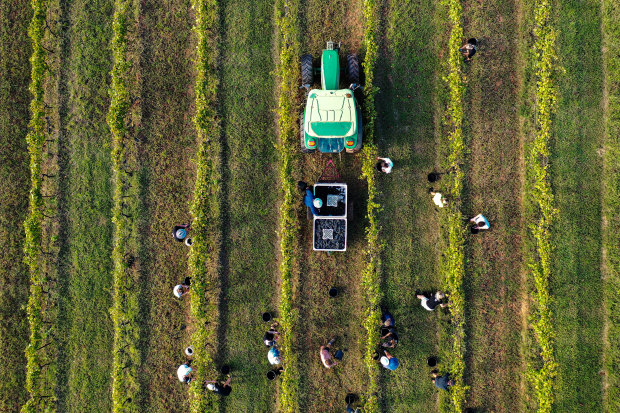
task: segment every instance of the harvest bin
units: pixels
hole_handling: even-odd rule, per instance
[[[314,194],[315,198],[320,198],[323,202],[323,206],[318,210],[319,214],[313,217],[313,250],[318,251],[346,251],[347,231],[347,185],[343,183],[319,183],[314,184]]]

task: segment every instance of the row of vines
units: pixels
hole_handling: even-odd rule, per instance
[[[58,280],[57,269],[58,245],[57,241],[58,225],[57,188],[58,144],[57,137],[50,136],[52,131],[50,110],[52,106],[46,100],[45,88],[53,81],[50,65],[50,55],[55,46],[48,20],[50,5],[48,0],[36,0],[31,3],[33,10],[33,14],[28,31],[32,44],[30,92],[33,96],[30,104],[31,116],[28,133],[26,137],[30,159],[30,171],[31,185],[29,201],[29,214],[25,222],[24,261],[28,265],[30,277],[30,292],[27,310],[30,332],[30,339],[26,351],[27,366],[26,383],[29,399],[22,408],[22,412],[56,411],[57,405],[56,389],[58,378],[57,370],[58,352],[58,335],[56,322],[58,313]]]
[[[130,29],[133,0],[116,0],[113,21],[113,31],[112,48],[114,63],[111,73],[110,104],[107,120],[112,136],[112,168],[114,185],[112,219],[115,229],[114,246],[112,256],[114,265],[113,274],[113,305],[111,312],[114,329],[113,363],[112,370],[112,407],[114,412],[136,412],[140,410],[140,402],[137,396],[140,390],[138,375],[141,359],[138,344],[140,336],[140,329],[138,321],[140,283],[137,263],[138,249],[138,215],[139,183],[136,171],[138,167],[136,142],[130,129],[131,121],[131,89],[130,78],[132,65],[128,57],[128,30]]]
[[[533,32],[535,40],[533,51],[529,58],[534,69],[536,85],[535,93],[536,105],[536,127],[535,136],[525,153],[525,171],[526,175],[525,198],[532,218],[529,222],[530,244],[528,251],[528,278],[533,288],[533,307],[530,312],[530,325],[537,343],[526,370],[528,380],[535,388],[535,398],[538,412],[550,412],[554,401],[554,387],[557,365],[554,353],[554,329],[551,311],[549,280],[551,273],[553,247],[551,240],[551,231],[554,218],[557,214],[549,176],[549,142],[551,138],[553,112],[556,106],[557,94],[554,78],[556,56],[555,43],[557,34],[552,24],[552,3],[548,0],[539,0],[534,3],[534,21]]]
[[[620,365],[620,212],[620,9],[617,2],[610,0],[604,0],[603,4],[602,15],[604,43],[603,51],[603,60],[606,73],[606,131],[605,135],[603,209],[604,220],[603,231],[604,262],[605,274],[607,280],[605,293],[606,299],[608,329],[605,356],[607,379],[605,403],[605,412],[620,411],[620,375],[618,369]]]
[[[365,412],[377,412],[381,411],[379,400],[379,365],[372,357],[380,341],[380,334],[376,326],[381,324],[381,313],[380,306],[382,298],[380,273],[381,265],[381,253],[383,244],[379,237],[380,228],[378,220],[378,215],[381,209],[378,199],[377,178],[375,167],[378,151],[375,141],[375,124],[377,116],[375,105],[375,96],[378,90],[375,84],[374,73],[378,55],[378,30],[379,20],[378,5],[375,0],[365,0],[363,6],[365,25],[364,39],[365,57],[363,64],[365,79],[365,93],[364,106],[366,122],[364,147],[362,154],[362,178],[366,180],[368,187],[368,199],[366,216],[368,223],[366,230],[367,247],[366,254],[367,263],[362,273],[363,294],[367,305],[367,312],[363,325],[367,332],[364,357],[369,379],[365,396]]]
[[[191,315],[194,321],[194,330],[192,334],[192,341],[194,349],[193,365],[196,375],[190,386],[191,412],[217,411],[217,396],[205,391],[204,386],[205,379],[217,376],[212,349],[216,348],[220,284],[219,280],[220,240],[221,217],[220,208],[221,176],[221,129],[217,113],[218,78],[217,71],[218,55],[219,5],[216,0],[194,0],[192,3],[196,19],[194,30],[197,38],[196,54],[195,111],[194,122],[197,132],[197,141],[198,149],[196,157],[197,170],[193,203],[191,207],[193,240],[189,261],[189,267],[192,278]]]
[[[277,116],[279,139],[278,149],[279,157],[279,171],[282,201],[280,207],[279,228],[280,250],[280,293],[279,314],[282,336],[279,346],[282,355],[284,366],[279,396],[279,412],[299,412],[299,387],[298,358],[294,349],[296,341],[295,327],[299,312],[293,308],[293,285],[295,270],[295,249],[299,231],[299,225],[296,210],[296,183],[293,177],[294,161],[298,142],[296,125],[298,120],[297,97],[298,84],[299,28],[299,0],[277,0],[275,21],[278,33],[279,56],[277,66],[277,74],[279,82]]]
[[[441,332],[447,342],[452,341],[451,347],[443,350],[448,356],[448,366],[450,377],[456,382],[449,394],[440,401],[441,411],[450,411],[459,412],[463,411],[467,388],[464,383],[465,355],[465,300],[463,286],[465,269],[463,217],[461,213],[461,200],[463,188],[464,174],[461,168],[465,158],[466,149],[463,134],[463,99],[465,87],[465,78],[462,68],[462,59],[459,50],[463,36],[463,10],[460,0],[451,0],[447,2],[450,33],[448,41],[448,56],[446,81],[448,90],[448,100],[444,124],[446,137],[442,143],[446,148],[447,154],[443,164],[444,170],[450,171],[446,184],[451,203],[442,216],[442,236],[445,241],[441,264],[442,282],[450,297],[451,324]]]

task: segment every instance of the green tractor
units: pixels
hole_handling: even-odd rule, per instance
[[[355,90],[360,88],[360,69],[357,55],[347,55],[346,60],[346,80],[348,88],[340,88],[341,76],[341,70],[339,56],[339,48],[335,46],[334,42],[328,41],[326,49],[322,50],[321,67],[314,69],[312,55],[306,54],[301,57],[301,68],[302,88],[307,89],[307,99],[306,106],[300,120],[301,151],[307,153],[318,151],[325,153],[339,153],[344,149],[349,153],[354,153],[360,151],[362,144],[362,121],[361,112],[354,95]],[[321,89],[312,89],[314,82],[315,71],[320,72],[321,80]]]

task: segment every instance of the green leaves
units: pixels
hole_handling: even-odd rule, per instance
[[[375,138],[375,125],[377,114],[375,106],[375,96],[378,90],[374,83],[374,71],[376,66],[378,54],[378,39],[379,7],[375,0],[365,0],[363,4],[363,10],[365,21],[364,41],[365,57],[363,64],[365,79],[365,91],[364,108],[366,121],[364,147],[362,153],[362,178],[366,180],[368,188],[368,197],[366,217],[369,223],[366,229],[367,248],[366,253],[367,264],[362,273],[363,293],[367,307],[366,317],[363,323],[367,333],[364,358],[365,364],[368,371],[369,382],[366,390],[364,408],[365,412],[380,412],[379,391],[380,368],[378,364],[372,357],[380,341],[380,335],[377,327],[380,323],[380,304],[382,300],[381,283],[380,275],[382,243],[379,238],[380,228],[378,220],[378,213],[382,210],[378,200],[378,194],[375,165],[378,154],[378,150],[374,142]]]
[[[57,356],[55,338],[55,318],[53,282],[50,282],[43,252],[44,233],[43,222],[46,209],[42,194],[43,179],[44,147],[46,141],[44,87],[48,71],[46,60],[47,54],[43,46],[46,24],[46,18],[49,4],[47,0],[33,0],[31,4],[33,9],[33,14],[28,33],[31,39],[33,51],[30,59],[31,65],[31,81],[29,89],[33,96],[30,106],[31,114],[29,125],[29,132],[26,137],[30,159],[31,187],[29,201],[29,215],[25,222],[24,262],[28,265],[30,276],[30,293],[27,309],[30,331],[30,341],[26,350],[27,368],[26,387],[31,397],[22,408],[22,412],[43,411],[52,412],[56,410]]]
[[[534,214],[529,227],[533,248],[529,248],[528,266],[529,270],[528,275],[533,285],[533,310],[530,317],[530,325],[534,333],[538,347],[534,358],[538,361],[528,363],[526,374],[529,381],[534,386],[538,412],[550,412],[554,401],[554,385],[557,372],[557,364],[554,353],[554,328],[550,306],[549,279],[551,275],[551,263],[553,248],[551,237],[551,230],[557,211],[554,207],[554,199],[548,173],[549,142],[552,128],[552,118],[556,108],[557,93],[554,81],[556,55],[555,46],[556,34],[551,17],[551,3],[547,0],[537,0],[534,5],[535,23],[532,29],[535,37],[533,52],[530,56],[536,77],[536,133],[527,153],[525,163],[527,181],[525,194],[527,202],[532,205]]]
[[[448,72],[444,77],[448,91],[445,123],[444,127],[447,134],[443,138],[448,149],[446,158],[443,162],[444,169],[452,171],[447,177],[446,186],[452,200],[451,204],[443,210],[441,222],[444,242],[444,250],[442,255],[441,268],[443,287],[450,295],[450,311],[452,322],[441,334],[447,339],[452,339],[452,348],[444,351],[449,355],[448,369],[451,376],[457,384],[451,388],[448,403],[442,402],[440,411],[459,412],[463,410],[466,397],[467,388],[464,384],[465,352],[465,300],[463,288],[463,281],[465,273],[464,232],[463,218],[460,210],[464,176],[461,166],[465,158],[465,146],[462,129],[463,123],[463,98],[465,86],[465,76],[462,71],[462,56],[458,50],[463,38],[462,17],[462,5],[460,0],[450,0],[446,2],[450,28],[450,36],[448,42],[448,57],[447,66]]]
[[[296,212],[296,183],[293,177],[293,168],[298,139],[297,129],[298,119],[297,99],[298,87],[298,58],[300,54],[298,13],[299,7],[299,0],[279,0],[276,4],[276,27],[278,31],[279,60],[276,69],[279,91],[277,112],[277,118],[280,141],[278,146],[281,199],[279,223],[280,253],[280,283],[281,287],[279,308],[280,322],[283,331],[280,346],[284,367],[279,395],[279,411],[288,412],[296,412],[300,410],[298,393],[299,389],[298,358],[294,349],[296,341],[295,327],[299,311],[293,308],[293,278],[295,274],[295,248],[299,233],[299,225]]]
[[[216,102],[219,84],[217,70],[219,30],[219,3],[214,0],[195,0],[191,3],[195,11],[196,19],[194,30],[197,38],[195,67],[196,71],[195,95],[196,103],[194,122],[198,135],[197,169],[193,203],[190,211],[193,217],[192,228],[193,235],[189,261],[189,269],[192,277],[191,314],[195,326],[192,338],[196,375],[190,386],[191,402],[191,411],[197,413],[218,411],[218,401],[213,393],[204,389],[203,382],[216,376],[216,370],[212,354],[208,352],[208,348],[216,348],[219,313],[218,301],[220,289],[219,272],[219,261],[221,238],[220,196],[221,188],[221,172],[219,168],[221,148],[220,137],[220,125],[217,116]]]
[[[132,2],[128,0],[116,0],[112,26],[113,30],[112,48],[114,63],[111,73],[111,87],[109,91],[111,102],[106,120],[112,135],[112,169],[114,185],[114,202],[112,210],[112,220],[115,227],[113,257],[113,305],[111,312],[114,329],[113,361],[112,370],[112,411],[117,412],[138,412],[140,403],[137,396],[140,390],[138,375],[141,360],[138,345],[140,334],[138,320],[139,307],[138,298],[138,273],[133,264],[138,253],[137,238],[137,223],[139,187],[138,179],[130,170],[137,170],[136,143],[128,130],[130,101],[129,79],[131,67],[131,63],[128,58],[127,33]]]

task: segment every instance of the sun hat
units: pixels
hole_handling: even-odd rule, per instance
[[[215,385],[212,383],[208,383],[207,386],[208,389],[212,391],[216,390],[215,389]]]
[[[380,359],[381,364],[385,367],[387,367],[389,364],[389,360],[386,356],[382,356]]]
[[[173,294],[178,298],[180,298],[182,296],[183,290],[183,286],[181,285],[176,285],[173,289]]]
[[[323,204],[323,201],[319,198],[315,198],[313,202],[313,205],[317,208],[321,208]]]
[[[176,237],[179,239],[183,239],[185,238],[187,234],[186,230],[181,228],[182,229],[177,229],[176,233]]]
[[[280,354],[276,347],[272,347],[269,351],[268,354],[268,359],[271,365],[272,364],[273,365],[280,364],[279,354],[280,356]]]
[[[399,366],[399,362],[397,358],[393,357],[389,358],[385,356],[382,356],[380,360],[382,366],[390,370],[394,370]]]

